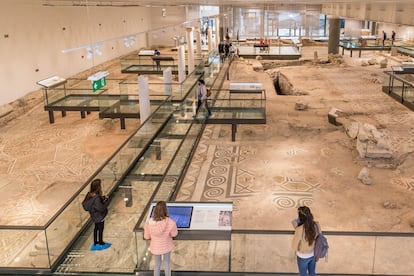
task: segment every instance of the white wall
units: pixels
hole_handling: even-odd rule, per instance
[[[346,19],[345,23],[344,34],[347,37],[359,37],[361,36],[362,22],[359,20]]]
[[[175,46],[174,40],[171,39],[176,35],[181,36],[185,36],[185,28],[176,24],[178,24],[186,21],[186,7],[166,7],[166,15],[164,18],[162,15],[162,7],[158,8],[151,8],[151,29],[158,29],[157,31],[153,31],[148,34],[148,41],[149,45],[153,45],[157,46],[161,45],[170,46]]]
[[[142,47],[146,46],[146,34],[138,35],[136,44],[132,47],[126,48],[123,44],[123,39],[105,44],[102,49],[103,56],[94,55],[93,59],[86,59],[84,50],[78,50],[63,55],[62,50],[122,36],[148,30],[154,20],[149,8],[130,7],[126,8],[104,7],[51,7],[41,6],[40,1],[24,0],[0,0],[0,58],[1,62],[0,69],[0,106],[11,102],[39,88],[36,81],[55,75],[66,78],[77,73],[104,62]]]
[[[414,5],[413,1],[383,1],[383,3],[377,2],[374,4],[366,3],[369,1],[361,1],[350,4],[346,2],[330,3],[323,4],[322,12],[329,15],[345,18],[352,18],[362,20],[367,20],[379,22],[383,22],[393,24],[410,25],[414,25],[414,19],[413,15],[414,9]]]

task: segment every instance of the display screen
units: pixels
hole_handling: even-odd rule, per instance
[[[168,212],[168,214],[170,218],[175,220],[177,225],[177,228],[190,228],[192,214],[193,210],[193,206],[167,206]],[[151,217],[153,217],[155,206],[153,206],[151,213]]]

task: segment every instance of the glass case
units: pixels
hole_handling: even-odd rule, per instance
[[[401,67],[392,67],[392,70],[384,71],[384,78],[382,90],[412,110],[414,110],[414,72],[412,72],[408,69]]]

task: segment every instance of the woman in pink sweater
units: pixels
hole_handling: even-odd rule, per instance
[[[176,237],[178,233],[176,222],[172,219],[168,217],[168,212],[166,202],[161,201],[156,204],[153,217],[149,219],[146,223],[144,227],[144,238],[150,240],[150,249],[151,253],[155,256],[155,261],[154,276],[158,276],[160,275],[162,256],[164,260],[164,268],[166,276],[171,276],[170,259],[170,254],[173,248],[174,248],[173,237]]]

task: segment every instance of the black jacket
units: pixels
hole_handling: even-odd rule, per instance
[[[108,212],[109,199],[108,201],[108,199],[98,195],[93,195],[89,193],[88,193],[82,203],[83,208],[90,213],[91,218],[94,223],[98,223],[103,221],[106,216]]]

